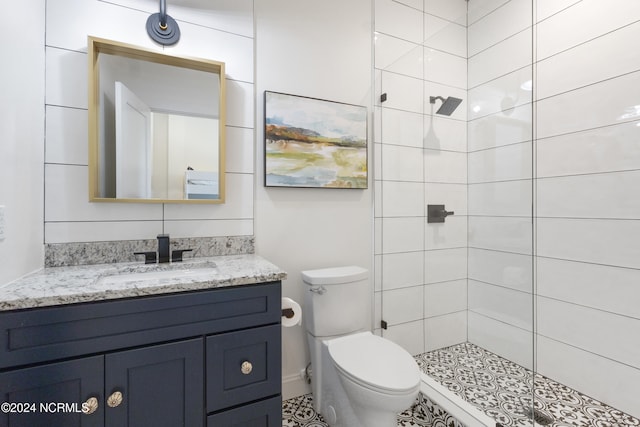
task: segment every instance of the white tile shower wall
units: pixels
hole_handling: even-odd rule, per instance
[[[536,106],[538,140],[535,147],[537,160],[536,222],[538,251],[536,260],[538,345],[537,360],[539,372],[637,417],[640,413],[637,397],[640,393],[640,354],[633,338],[640,334],[640,314],[635,306],[640,294],[637,284],[640,273],[640,248],[637,237],[640,232],[640,207],[637,192],[640,146],[640,119],[637,113],[640,96],[640,57],[629,41],[640,36],[640,3],[633,0],[616,0],[604,3],[596,0],[564,1],[550,9],[551,1],[538,0],[536,87],[538,98]]]
[[[465,341],[466,337],[467,192],[466,65],[466,1],[425,0],[419,3],[387,0],[375,0],[375,41],[376,97],[385,92],[388,98],[376,110],[376,160],[376,218],[376,326],[384,319],[390,326],[381,334],[403,346],[412,354]],[[440,105],[429,104],[429,96],[454,96],[464,100],[451,117],[432,114]],[[426,204],[444,204],[456,214],[444,224],[426,224]]]
[[[164,231],[175,237],[253,235],[253,195],[254,191],[253,158],[254,101],[253,76],[253,0],[231,1],[218,0],[207,12],[195,13],[192,8],[176,7],[171,14],[179,23],[182,34],[180,44],[164,49],[169,53],[225,61],[228,94],[227,113],[227,200],[225,204],[200,206],[88,203],[86,134],[87,124],[87,36],[91,35],[160,50],[146,35],[145,24],[151,3],[134,0],[123,0],[108,2],[96,0],[48,0],[46,11],[46,84],[45,243],[54,243],[141,239],[150,238]]]

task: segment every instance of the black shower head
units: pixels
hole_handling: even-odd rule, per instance
[[[438,114],[449,116],[452,114],[462,101],[463,100],[458,98],[452,97],[447,97],[446,99],[440,96],[435,97],[431,95],[430,99],[430,103],[435,104],[436,99],[440,99],[443,103],[441,107],[435,113]]]

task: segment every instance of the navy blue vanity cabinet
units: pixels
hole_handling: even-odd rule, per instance
[[[281,426],[281,372],[280,281],[267,283],[161,295],[13,311],[0,312],[0,402],[37,404],[33,413],[0,413],[0,427],[182,427]],[[55,413],[43,412],[39,404],[67,403],[66,409],[53,408]]]

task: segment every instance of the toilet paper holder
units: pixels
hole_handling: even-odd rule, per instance
[[[289,319],[294,317],[295,314],[292,308],[286,308],[282,309],[282,317],[285,317]]]

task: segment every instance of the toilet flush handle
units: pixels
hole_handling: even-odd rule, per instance
[[[323,295],[328,290],[322,286],[318,286],[320,287],[312,287],[309,289],[311,293],[312,292],[321,295]]]

